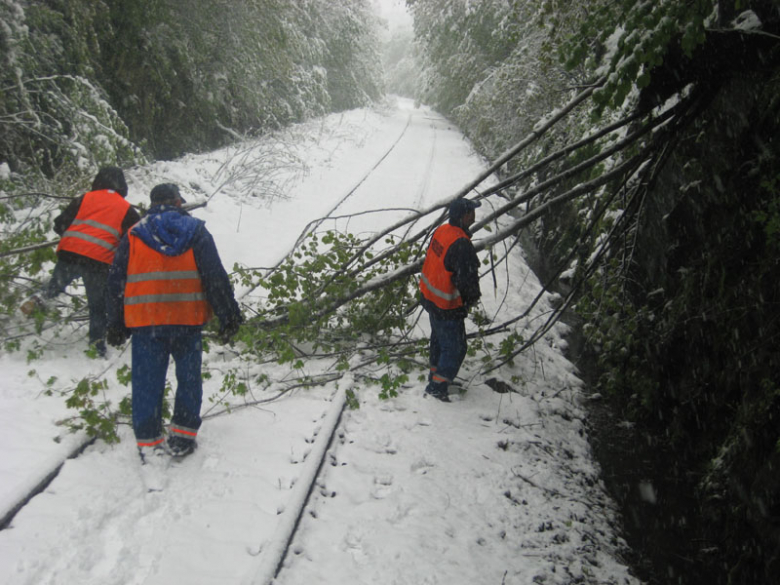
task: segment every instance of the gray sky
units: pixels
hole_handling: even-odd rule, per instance
[[[402,26],[411,27],[411,17],[407,12],[404,0],[374,0],[380,13],[389,23],[391,30],[397,27]]]

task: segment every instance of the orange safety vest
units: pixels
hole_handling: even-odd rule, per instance
[[[214,313],[204,294],[201,279],[192,248],[177,256],[167,256],[149,247],[137,236],[130,232],[129,237],[129,253],[124,300],[125,324],[128,328],[161,325],[204,325]]]
[[[66,251],[78,254],[107,264],[111,264],[122,235],[121,230],[122,224],[130,205],[120,194],[112,190],[100,190],[86,193],[83,198],[76,217],[63,235],[58,245],[57,252]]]
[[[446,310],[455,309],[464,305],[459,291],[452,283],[452,277],[453,273],[447,270],[444,265],[444,260],[451,245],[456,241],[462,238],[471,239],[462,228],[446,224],[439,227],[434,233],[423,264],[420,282],[420,289],[424,297],[440,308]]]

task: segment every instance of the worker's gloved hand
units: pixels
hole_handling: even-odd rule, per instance
[[[122,325],[113,325],[108,327],[106,335],[106,340],[109,345],[117,348],[121,348],[129,338],[131,334],[129,330]]]
[[[222,342],[226,344],[230,342],[234,336],[238,333],[242,320],[240,317],[229,321],[220,327],[219,333],[219,337]]]

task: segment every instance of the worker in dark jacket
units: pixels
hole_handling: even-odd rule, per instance
[[[424,261],[420,283],[423,307],[429,314],[431,328],[430,349],[430,371],[426,394],[445,402],[449,402],[448,387],[458,373],[467,351],[465,321],[469,308],[477,303],[481,295],[479,283],[479,261],[471,239],[469,228],[475,221],[475,208],[481,206],[479,202],[459,198],[451,203],[449,209],[449,223],[441,226],[434,233]]]
[[[132,422],[142,464],[158,460],[167,454],[181,458],[193,452],[201,422],[200,411],[202,399],[202,329],[214,312],[219,319],[221,336],[226,341],[238,332],[242,317],[228,276],[221,262],[214,242],[203,221],[192,217],[180,207],[184,200],[175,184],[161,184],[152,189],[150,211],[121,241],[109,275],[107,292],[108,314],[108,342],[119,347],[132,335]],[[162,409],[167,367],[171,355],[176,365],[177,388],[167,444],[164,439]]]
[[[128,190],[123,171],[116,167],[105,167],[100,169],[93,181],[91,191],[72,201],[54,221],[54,230],[61,237],[57,250],[58,260],[51,278],[42,291],[23,303],[19,309],[29,316],[35,309],[45,309],[47,301],[59,295],[77,278],[83,278],[89,311],[89,341],[101,356],[105,354],[106,317],[105,290],[109,269],[120,240],[130,227],[140,220],[138,213],[125,199]]]

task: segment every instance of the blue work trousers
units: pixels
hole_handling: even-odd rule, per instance
[[[464,319],[446,320],[438,319],[429,313],[431,330],[429,354],[430,368],[429,381],[427,391],[434,393],[446,393],[449,383],[454,380],[467,353],[467,345]]]
[[[135,330],[132,335],[132,415],[134,433],[139,444],[159,440],[163,435],[163,424],[162,417],[164,392],[170,356],[174,359],[177,384],[172,420],[172,425],[195,431],[201,426],[202,382],[201,374],[202,354],[202,335],[199,329],[183,333],[179,330],[172,332],[165,327]]]

